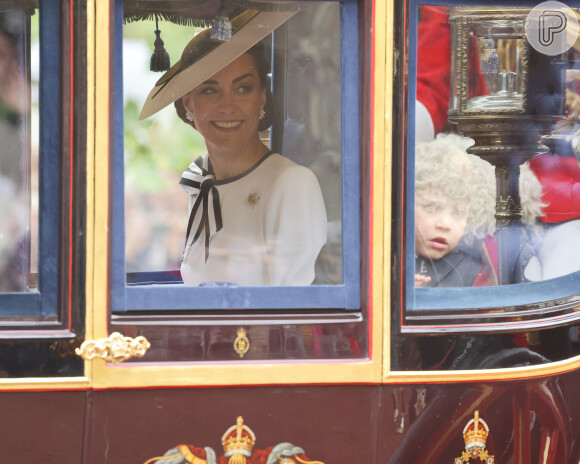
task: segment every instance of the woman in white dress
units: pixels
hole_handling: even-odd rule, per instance
[[[259,132],[270,127],[273,115],[273,107],[267,74],[269,70],[261,42],[231,59],[223,59],[236,44],[236,29],[248,33],[252,27],[263,30],[265,25],[259,21],[262,13],[251,15],[248,11],[242,27],[237,27],[235,18],[233,42],[216,45],[210,38],[209,29],[198,34],[186,47],[179,62],[163,76],[151,93],[142,113],[142,118],[152,114],[147,105],[163,91],[165,100],[172,98],[180,118],[200,132],[206,143],[207,155],[194,161],[184,173],[180,182],[190,196],[190,210],[181,272],[185,285],[204,285],[215,282],[242,285],[309,285],[314,279],[315,261],[326,240],[326,212],[319,184],[311,171],[270,150],[260,141]],[[213,64],[221,61],[225,65],[206,77],[208,56]],[[184,70],[190,79],[180,81],[172,78]]]

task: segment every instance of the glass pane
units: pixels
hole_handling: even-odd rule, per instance
[[[417,287],[460,287],[506,285],[550,279],[580,270],[580,257],[573,251],[565,252],[561,245],[580,238],[574,225],[580,216],[577,197],[579,167],[569,140],[575,132],[577,114],[575,110],[577,52],[574,40],[554,54],[529,38],[534,9],[521,7],[445,6],[419,6],[417,53],[414,220],[415,226],[415,282]],[[577,34],[571,18],[566,34]]]
[[[38,14],[29,14],[21,10],[0,7],[0,139],[2,143],[2,153],[0,157],[0,292],[25,292],[36,288],[38,245],[38,92],[39,65]]]
[[[263,49],[243,54],[214,69],[211,63],[236,45],[236,32],[232,42],[219,45],[216,55],[210,55],[211,73],[194,84],[175,84],[176,90],[163,109],[142,120],[138,119],[148,94],[163,74],[149,71],[156,27],[155,21],[141,20],[138,3],[125,3],[123,55],[125,138],[125,254],[128,283],[185,281],[187,285],[300,285],[342,283],[341,111],[340,48],[340,5],[336,3],[301,4],[302,10],[282,21],[274,35],[267,35],[263,40],[253,39],[245,49],[258,41]],[[158,16],[160,35],[174,66],[191,38],[203,30],[190,25],[195,22],[167,14],[177,25]],[[172,101],[184,95],[181,120]],[[234,87],[234,80],[249,73],[245,87]],[[212,178],[200,191],[199,182]],[[187,111],[197,129],[191,127]],[[178,74],[187,72],[187,65]]]
[[[200,152],[204,150],[203,138],[195,131],[181,122],[172,106],[163,110],[151,118],[141,121],[138,117],[145,98],[162,74],[151,72],[149,66],[153,45],[155,25],[154,20],[127,23],[123,28],[123,56],[125,143],[125,217],[126,240],[125,247],[127,272],[165,271],[179,268],[183,248],[188,200],[178,185],[181,174],[191,161],[192,152]],[[165,46],[173,63],[177,61],[189,37],[183,32],[191,29],[168,22],[161,22],[161,30]]]
[[[499,19],[487,21],[482,21],[468,25],[468,34],[470,38],[467,51],[468,55],[474,57],[474,61],[478,66],[469,67],[467,78],[468,99],[466,108],[474,110],[495,109],[503,110],[509,108],[523,110],[523,71],[526,66],[526,59],[525,42],[523,38],[524,22]]]
[[[416,65],[416,78],[408,87],[415,90],[414,133],[409,138],[409,199],[407,206],[407,293],[399,334],[393,335],[392,365],[401,370],[484,369],[532,365],[565,359],[578,354],[578,325],[574,310],[580,266],[580,186],[578,96],[576,69],[580,68],[578,40],[577,11],[567,8],[552,10],[507,6],[415,6],[417,39],[410,54]],[[556,51],[536,42],[542,27],[561,46]],[[561,18],[563,27],[558,33],[552,18]],[[554,322],[571,325],[552,328]]]

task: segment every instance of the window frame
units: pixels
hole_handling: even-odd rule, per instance
[[[402,228],[399,232],[399,244],[394,243],[401,261],[398,272],[404,295],[394,299],[402,333],[432,333],[497,332],[552,327],[568,324],[580,320],[580,314],[577,310],[580,299],[580,271],[551,280],[490,287],[414,288],[415,263],[414,258],[414,160],[415,136],[415,102],[417,75],[417,38],[419,5],[440,6],[480,6],[482,1],[472,0],[406,0],[405,7],[408,12],[408,46],[402,56],[408,55],[408,75],[406,79],[404,97],[406,113],[400,114],[408,130],[402,131],[399,151],[403,154],[398,169],[403,178],[399,185],[399,216]],[[486,6],[511,6],[532,7],[541,2],[493,1],[485,2]],[[580,6],[580,2],[574,1],[572,6]],[[395,127],[394,140],[398,136]]]
[[[114,75],[115,98],[113,104],[113,124],[114,128],[112,174],[112,220],[111,297],[112,313],[119,314],[141,311],[186,310],[190,311],[235,309],[278,310],[312,309],[361,311],[360,221],[352,221],[352,217],[361,218],[360,202],[359,97],[359,81],[358,41],[347,40],[358,35],[358,5],[356,0],[346,0],[341,2],[341,107],[352,109],[347,113],[342,110],[341,123],[341,133],[342,235],[343,283],[335,285],[241,287],[192,287],[176,284],[168,284],[144,286],[127,286],[125,271],[124,188],[124,169],[123,162],[124,142],[122,88],[122,71]],[[114,0],[116,37],[122,37],[123,11],[123,0]],[[122,41],[116,41],[113,46],[115,70],[122,70]],[[193,307],[187,301],[203,301],[198,307]]]
[[[86,139],[86,64],[82,59],[85,54],[81,48],[86,42],[86,15],[81,7],[81,0],[39,0],[39,9],[34,13],[39,15],[40,58],[39,102],[39,183],[38,290],[34,292],[8,292],[0,294],[0,340],[43,340],[67,343],[84,332],[84,294],[85,270],[84,266],[85,250],[84,238],[86,211]]]
[[[112,174],[114,127],[113,121],[114,63],[112,55],[115,17],[114,0],[95,3],[94,35],[89,50],[94,50],[94,55],[89,54],[89,117],[94,103],[94,125],[90,120],[87,129],[88,150],[87,283],[87,338],[102,340],[117,331],[128,337],[144,336],[152,345],[143,358],[134,358],[119,364],[95,360],[89,362],[93,389],[117,388],[192,387],[325,383],[379,383],[383,370],[383,321],[384,299],[389,291],[388,284],[390,247],[385,242],[386,226],[389,222],[390,178],[384,168],[390,161],[389,133],[385,132],[385,108],[390,108],[385,92],[389,85],[384,73],[387,31],[393,25],[390,13],[394,1],[361,0],[357,5],[360,23],[358,40],[361,66],[358,71],[361,82],[360,119],[357,124],[362,135],[358,142],[361,154],[361,217],[363,232],[361,236],[361,312],[311,310],[293,311],[187,311],[138,312],[115,314],[111,312],[112,232]],[[255,348],[252,328],[280,331],[289,330],[306,337],[315,329],[322,337],[323,354],[297,356],[286,352],[271,352],[264,357],[252,356]],[[215,331],[233,336],[223,339],[222,347],[230,350],[234,357],[193,357],[189,355],[196,341],[209,339]],[[345,330],[356,331],[361,350],[346,356],[334,349],[336,337]],[[251,346],[248,355],[242,358],[236,355],[232,346],[238,328],[247,328]],[[94,70],[94,95],[90,92]],[[178,347],[173,343],[176,339],[182,344]]]
[[[45,0],[40,0],[38,10],[40,30],[39,38],[40,48],[39,113],[39,175],[38,290],[31,292],[10,292],[0,293],[0,317],[24,317],[28,318],[53,317],[57,316],[58,286],[58,275],[55,271],[58,267],[59,247],[53,244],[59,244],[58,235],[60,208],[59,204],[60,174],[59,164],[54,160],[58,159],[60,131],[59,121],[61,105],[61,89],[59,83],[61,56],[60,46],[55,47],[53,41],[55,34],[60,35],[60,12],[58,3]]]
[[[39,103],[40,108],[39,227],[39,292],[32,296],[40,301],[38,311],[0,314],[0,345],[7,378],[0,380],[1,388],[7,390],[31,389],[87,388],[88,381],[83,360],[74,354],[74,349],[80,345],[85,333],[85,305],[87,190],[86,178],[87,118],[87,65],[85,60],[87,41],[87,13],[82,0],[40,0],[39,19],[41,58]],[[17,293],[0,294],[3,303],[18,305],[26,299]]]

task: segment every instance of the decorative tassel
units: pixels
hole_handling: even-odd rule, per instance
[[[154,44],[155,50],[151,57],[150,64],[150,70],[154,72],[162,72],[167,71],[170,67],[170,58],[168,53],[164,47],[164,43],[160,36],[161,31],[159,30],[158,23],[158,18],[155,14],[156,26],[156,31],[155,29],[156,38]]]
[[[216,41],[223,42],[232,42],[232,26],[225,7],[224,0],[221,0],[217,15],[213,22],[210,34],[210,38]]]
[[[244,455],[240,454],[236,454],[232,456],[231,456],[228,462],[228,464],[246,464],[246,458]]]

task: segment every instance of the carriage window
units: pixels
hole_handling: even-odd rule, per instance
[[[405,205],[401,235],[395,239],[395,257],[402,257],[399,278],[405,281],[404,292],[394,295],[395,306],[391,358],[394,370],[457,370],[520,367],[562,360],[578,355],[578,283],[580,276],[577,224],[580,219],[577,184],[579,171],[576,69],[579,65],[577,9],[554,2],[547,11],[544,4],[526,7],[430,4],[411,0],[400,14],[409,13],[408,43],[397,64],[408,66],[408,82],[399,84],[407,104],[399,109],[401,121],[407,118],[409,130],[401,136],[399,174],[407,181],[399,183],[399,194]]]
[[[357,66],[346,68],[344,62],[354,56],[356,47],[341,44],[341,28],[356,28],[356,17],[347,18],[339,2],[298,2],[274,9],[221,11],[232,37],[216,39],[218,19],[201,17],[195,8],[186,14],[168,1],[165,11],[151,12],[135,1],[117,2],[123,41],[116,54],[122,57],[123,75],[116,77],[118,86],[123,86],[123,99],[116,102],[115,118],[124,117],[124,134],[115,138],[113,245],[113,307],[115,311],[161,309],[305,308],[352,309],[360,308],[358,265],[343,267],[343,260],[359,262],[359,220],[342,221],[346,215],[358,219],[358,110],[342,117],[342,109],[351,99],[358,108]]]
[[[54,266],[57,254],[56,240],[58,219],[56,205],[58,191],[54,182],[58,182],[58,162],[47,160],[56,154],[54,141],[58,131],[57,126],[49,130],[47,122],[52,111],[53,121],[59,121],[55,114],[58,108],[58,93],[53,90],[44,95],[39,89],[43,86],[48,90],[51,79],[40,82],[41,70],[51,66],[58,66],[58,60],[51,64],[47,62],[48,55],[40,38],[39,17],[44,18],[44,34],[54,34],[58,27],[54,7],[42,4],[39,12],[36,2],[0,2],[0,138],[2,142],[2,155],[0,159],[0,293],[0,314],[8,316],[31,316],[56,314],[56,274]],[[54,136],[45,137],[50,130]],[[40,103],[40,94],[46,98]],[[52,58],[58,57],[58,49]],[[45,123],[41,130],[41,120]],[[54,214],[47,214],[50,209]]]
[[[3,204],[0,208],[0,290],[4,292],[24,292],[37,288],[34,276],[37,272],[38,242],[38,51],[38,15],[28,16],[26,12],[17,10],[0,11],[0,55],[2,75],[2,83],[0,87],[0,129],[3,146],[0,162],[0,200]]]
[[[557,3],[555,12],[529,7],[440,6],[413,4],[410,54],[409,115],[408,171],[406,297],[403,326],[461,327],[488,324],[492,329],[506,329],[514,319],[528,321],[565,315],[562,306],[576,297],[579,274],[580,170],[578,159],[578,77],[576,68],[580,67],[576,10]],[[563,318],[573,320],[576,316],[571,309]]]

